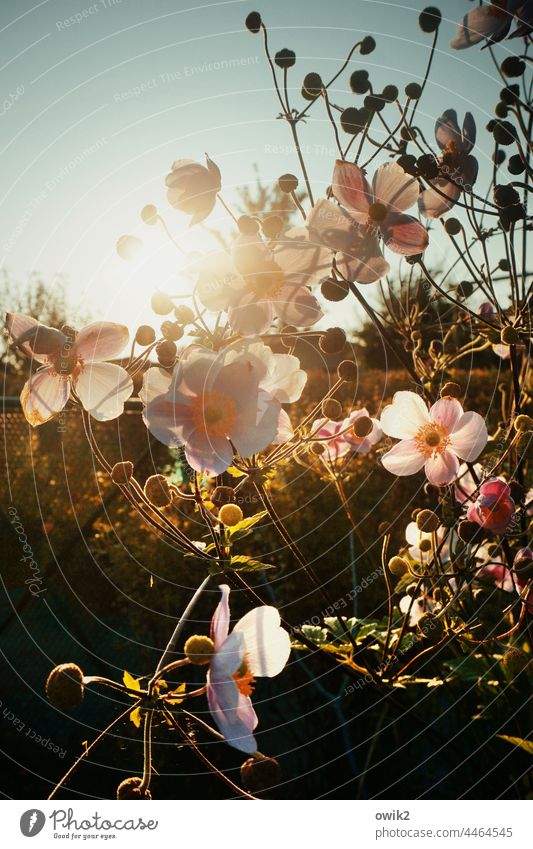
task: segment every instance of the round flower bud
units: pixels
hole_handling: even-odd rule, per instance
[[[323,417],[330,419],[334,421],[338,421],[342,418],[343,414],[342,407],[338,400],[332,398],[328,398],[323,401],[321,407]]]
[[[419,550],[423,553],[428,553],[432,548],[432,544],[430,540],[426,538],[424,538],[420,540],[419,545]]]
[[[418,176],[418,171],[417,161],[414,155],[407,154],[401,154],[396,161],[398,165],[402,167],[405,172],[413,176]]]
[[[460,233],[462,229],[462,225],[458,219],[451,217],[453,218],[448,218],[445,222],[445,229],[448,234],[452,236],[456,236]]]
[[[399,94],[398,89],[395,85],[390,84],[385,86],[380,96],[384,100],[389,103],[393,102],[397,99]]]
[[[394,576],[400,577],[408,571],[408,564],[406,560],[402,557],[398,556],[394,556],[389,560],[388,565],[389,570]]]
[[[320,350],[327,354],[333,354],[340,353],[343,349],[346,343],[346,334],[341,328],[337,327],[327,329],[319,340],[319,346]]]
[[[226,504],[234,503],[236,500],[235,490],[229,486],[217,486],[213,491],[210,499],[215,506],[219,508]]]
[[[364,102],[364,106],[368,111],[370,113],[380,112],[385,106],[386,102],[381,96],[370,94],[365,97]]]
[[[369,90],[370,86],[369,75],[367,70],[359,70],[353,72],[350,78],[350,86],[353,93],[358,94],[364,94]]]
[[[440,520],[437,514],[431,510],[427,509],[423,509],[417,514],[416,521],[418,529],[425,533],[436,532],[440,525]]]
[[[220,508],[218,516],[220,523],[228,527],[232,527],[238,524],[243,518],[243,513],[241,508],[235,504],[225,504]]]
[[[507,105],[501,101],[496,105],[495,110],[495,115],[499,118],[507,118],[509,110]]]
[[[529,659],[527,655],[519,649],[512,647],[505,652],[502,658],[502,665],[507,672],[513,676],[521,674],[529,664]]]
[[[151,326],[147,325],[142,325],[138,327],[136,332],[135,341],[141,346],[145,347],[151,344],[155,341],[156,337],[155,330]]]
[[[261,227],[264,234],[269,238],[276,238],[280,233],[283,226],[283,219],[278,215],[270,215],[262,220]]]
[[[417,138],[417,133],[415,129],[411,127],[406,126],[402,126],[400,130],[400,135],[403,141],[408,141],[413,140]]]
[[[520,344],[520,335],[518,331],[512,326],[509,325],[502,328],[501,333],[501,342],[507,345],[516,344]]]
[[[132,799],[139,800],[151,800],[152,798],[149,789],[141,790],[142,780],[140,777],[129,777],[120,783],[117,789],[117,800],[128,800]]]
[[[343,111],[340,117],[341,128],[347,133],[355,136],[363,130],[369,116],[368,110],[364,108],[360,109],[349,107]]]
[[[146,481],[144,487],[144,493],[149,502],[154,506],[160,508],[166,507],[170,505],[172,501],[172,494],[166,477],[160,474],[156,474],[149,477]]]
[[[115,464],[112,469],[111,474],[112,482],[118,485],[123,485],[127,484],[133,475],[134,468],[132,461],[123,461]]]
[[[417,83],[409,83],[405,88],[405,93],[408,98],[412,99],[417,100],[421,97],[422,91],[422,87]]]
[[[258,12],[253,12],[249,13],[245,20],[245,26],[251,33],[256,34],[260,31],[261,26],[262,22],[261,16]]]
[[[201,635],[193,635],[186,640],[184,648],[184,654],[193,665],[203,666],[209,663],[215,651],[215,647],[213,641],[210,637]]]
[[[522,220],[525,216],[525,211],[522,204],[514,204],[514,205],[501,209],[499,216],[502,227],[507,231],[513,223],[516,223]]]
[[[460,398],[462,394],[462,390],[460,385],[454,382],[446,382],[443,386],[440,391],[440,397],[445,398],[445,397]]]
[[[424,178],[429,180],[436,179],[439,174],[439,166],[437,161],[432,154],[423,154],[418,158],[417,163],[419,175]]]
[[[264,791],[276,786],[279,782],[281,777],[281,772],[279,764],[277,760],[273,758],[262,757],[261,759],[254,758],[250,758],[243,763],[240,770],[242,784],[245,789],[253,794]]]
[[[505,207],[519,203],[520,203],[520,197],[516,189],[511,185],[496,185],[493,190],[493,196],[495,204],[499,207]]]
[[[237,221],[237,225],[239,232],[243,235],[247,235],[252,236],[258,233],[260,228],[260,224],[258,220],[253,217],[249,215],[241,215]]]
[[[356,419],[354,422],[352,430],[356,438],[364,438],[370,434],[374,426],[372,420],[368,416],[364,415]]]
[[[185,305],[180,305],[175,308],[174,313],[176,320],[182,325],[186,325],[194,322],[195,318],[194,311],[189,307]]]
[[[440,10],[436,7],[431,6],[424,9],[419,16],[419,25],[423,32],[427,33],[431,33],[436,31],[440,25],[442,17]]]
[[[174,309],[174,305],[169,296],[160,292],[156,292],[151,299],[151,307],[154,312],[159,315],[167,315]]]
[[[515,154],[510,157],[507,164],[507,168],[510,173],[515,176],[523,173],[525,169],[525,164],[521,158],[519,154]]]
[[[177,351],[175,343],[166,339],[165,341],[158,343],[155,350],[159,363],[165,367],[169,367],[173,365],[176,357]]]
[[[157,223],[158,213],[156,206],[152,204],[147,204],[149,205],[144,206],[140,213],[142,221],[146,224],[152,226]]]
[[[142,242],[139,238],[130,235],[124,234],[116,241],[116,249],[118,256],[122,259],[127,261],[135,259],[138,255],[142,247]]]
[[[474,289],[474,282],[466,280],[458,284],[457,289],[459,296],[463,298],[467,298],[473,293]]]
[[[278,178],[278,184],[281,191],[287,194],[294,192],[298,186],[298,179],[294,174],[287,173]]]
[[[343,300],[348,295],[350,290],[348,282],[343,280],[337,280],[331,277],[329,277],[321,282],[321,295],[327,300],[333,302],[338,302]]]
[[[500,98],[502,102],[510,106],[515,104],[520,98],[520,86],[517,84],[512,84],[505,87],[500,91]]]
[[[303,84],[303,88],[306,93],[313,98],[318,96],[321,93],[323,86],[322,78],[317,72],[310,72],[304,77]]]
[[[362,41],[360,47],[360,55],[367,55],[373,52],[376,46],[375,39],[371,36],[366,36]]]
[[[516,418],[514,422],[514,426],[515,430],[520,431],[527,431],[533,429],[533,419],[527,415],[523,414],[519,414]]]
[[[357,379],[358,373],[358,368],[356,363],[352,361],[348,360],[344,360],[337,366],[337,375],[339,379],[344,381],[353,382]]]
[[[479,539],[480,533],[480,526],[476,522],[465,520],[458,523],[458,534],[460,539],[467,544],[471,543],[475,538]]]
[[[533,571],[533,550],[529,547],[519,549],[514,558],[513,568],[517,575],[521,577],[529,577]]]
[[[313,442],[310,447],[310,452],[316,456],[320,456],[326,451],[326,447],[323,443],[319,442]]]
[[[161,332],[165,339],[173,342],[177,341],[183,337],[184,333],[183,327],[176,321],[165,321],[161,326]]]
[[[294,66],[296,59],[295,53],[291,50],[284,48],[276,53],[274,59],[275,63],[282,69],[288,69]]]
[[[518,77],[523,75],[526,69],[526,64],[519,56],[507,56],[501,64],[501,70],[504,75],[508,77]]]
[[[443,622],[432,613],[425,613],[419,618],[417,625],[417,630],[421,636],[422,636],[432,643],[438,643],[443,636],[444,632]]]
[[[52,705],[60,710],[70,710],[76,708],[82,701],[84,695],[83,674],[79,666],[73,663],[65,663],[57,666],[51,671],[47,679],[45,687],[46,694],[49,701]]]
[[[501,120],[495,122],[492,131],[494,139],[499,145],[507,146],[513,144],[517,138],[517,132],[513,124],[508,121]]]
[[[510,271],[510,264],[507,258],[503,258],[499,260],[498,265],[499,270],[506,272]]]

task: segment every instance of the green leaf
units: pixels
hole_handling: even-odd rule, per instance
[[[467,681],[476,681],[483,677],[488,671],[487,662],[481,657],[477,655],[466,656],[446,659],[443,664],[449,671],[452,676]]]
[[[308,639],[320,645],[322,643],[327,642],[328,633],[326,629],[318,626],[308,625],[303,625],[300,630]]]
[[[244,555],[239,555],[231,557],[229,568],[239,572],[259,571],[260,570],[275,568],[273,565],[261,562]]]
[[[237,478],[244,477],[245,473],[233,466],[229,466],[226,470],[228,474],[232,477]]]
[[[243,519],[237,524],[229,528],[228,529],[229,538],[233,541],[240,539],[247,535],[250,531],[252,527],[260,521],[267,515],[267,511],[261,511],[253,516]]]
[[[533,740],[527,740],[520,738],[511,736],[503,735],[496,735],[501,739],[506,741],[517,747],[521,748],[529,754],[533,756]]]

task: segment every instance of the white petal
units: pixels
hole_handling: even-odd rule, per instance
[[[27,420],[33,427],[45,423],[65,407],[70,393],[70,380],[54,374],[49,368],[34,374],[24,386],[20,397],[22,409]]]
[[[284,444],[292,438],[294,431],[289,417],[285,410],[281,409],[279,414],[278,425],[278,429],[276,434],[272,441],[274,445]]]
[[[435,486],[444,486],[451,483],[456,479],[459,469],[459,462],[457,457],[454,452],[446,449],[442,453],[433,455],[426,460],[425,465],[425,471],[429,482]]]
[[[110,322],[101,321],[92,323],[81,330],[75,340],[75,351],[84,361],[106,361],[119,356],[129,341],[129,332],[126,326]]]
[[[397,391],[393,398],[393,402],[384,409],[380,421],[383,432],[392,437],[402,439],[409,439],[414,436],[420,427],[428,423],[430,419],[426,405],[422,398],[414,392],[408,391]]]
[[[356,237],[354,233],[360,226],[348,213],[337,204],[329,200],[321,199],[315,205],[307,217],[306,224],[309,230],[309,236],[310,240],[324,245],[334,252],[339,251],[349,251]]]
[[[405,476],[413,474],[419,471],[423,466],[425,461],[425,457],[419,450],[413,440],[403,440],[382,456],[382,464],[388,471],[398,476]]]
[[[229,603],[230,587],[225,584],[219,586],[222,596],[213,615],[211,623],[211,639],[213,640],[216,651],[220,648],[228,636],[230,616]]]
[[[464,413],[457,423],[455,428],[450,437],[450,448],[462,459],[468,462],[475,460],[484,448],[488,440],[488,435],[486,425],[484,420],[480,415],[475,412],[471,412]]]
[[[328,272],[331,266],[331,254],[320,242],[308,237],[307,229],[298,230],[294,229],[288,232],[279,242],[274,252],[274,259],[284,273],[286,284],[300,286],[310,286]]]
[[[84,408],[95,418],[100,421],[107,421],[118,417],[123,411],[125,402],[131,395],[133,391],[133,381],[124,368],[114,364],[93,362],[86,365],[82,370],[75,382],[75,390]]]
[[[380,166],[374,176],[373,185],[374,201],[381,203],[396,212],[404,212],[416,203],[419,193],[419,185],[416,178],[406,173],[402,167],[394,162]]]
[[[152,401],[158,396],[166,394],[169,391],[172,380],[172,375],[164,369],[157,367],[150,367],[145,373],[143,377],[143,386],[139,393],[139,396],[145,406]]]
[[[457,399],[449,398],[442,398],[430,407],[430,416],[431,420],[443,426],[448,433],[452,432],[463,414],[463,409],[460,403]]]
[[[245,651],[251,671],[254,676],[261,676],[272,677],[280,673],[286,664],[290,653],[290,641],[289,634],[280,625],[280,617],[278,611],[272,606],[263,606],[252,609],[236,624],[233,633],[237,632],[243,635],[245,646]]]
[[[296,356],[288,354],[273,354],[268,365],[268,373],[260,382],[260,388],[267,392],[281,403],[291,403],[297,401],[300,397],[307,380],[307,373],[300,368],[300,362]]]

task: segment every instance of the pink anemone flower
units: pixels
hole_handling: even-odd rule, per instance
[[[379,422],[371,417],[372,429],[365,437],[358,437],[353,431],[353,426],[357,419],[364,417],[370,418],[366,407],[356,411],[352,411],[348,417],[339,422],[334,422],[328,419],[316,419],[311,428],[312,435],[323,440],[321,444],[325,447],[324,457],[333,463],[351,453],[366,455],[371,449],[382,437],[382,433]]]
[[[505,533],[513,518],[515,511],[515,503],[510,494],[510,488],[502,479],[491,479],[480,485],[478,498],[469,508],[467,512],[467,519],[494,533],[499,534]]]
[[[282,671],[288,660],[290,652],[290,636],[280,625],[280,615],[273,606],[262,606],[253,609],[238,621],[230,634],[229,585],[220,585],[222,597],[213,616],[211,626],[211,637],[214,643],[215,651],[207,675],[207,696],[210,712],[217,726],[229,744],[240,751],[251,754],[257,750],[257,744],[253,734],[258,722],[250,697],[253,691],[256,677],[274,677]]]
[[[489,43],[502,41],[508,34],[515,17],[518,27],[509,38],[525,36],[530,32],[533,24],[533,9],[530,0],[499,0],[499,2],[491,2],[478,6],[465,14],[457,29],[456,35],[450,46],[455,49],[460,50],[473,46],[485,40]]]
[[[259,234],[238,236],[233,245],[231,256],[220,251],[209,255],[197,265],[200,272],[197,287],[200,300],[211,311],[227,311],[230,326],[235,332],[245,336],[258,335],[267,331],[276,317],[285,324],[300,327],[311,327],[323,316],[322,309],[309,287],[320,279],[331,267],[330,253],[318,244],[313,244],[308,238],[306,228],[292,228],[272,247],[265,242]]]
[[[426,228],[414,217],[406,215],[405,211],[416,203],[419,193],[418,181],[394,162],[381,165],[375,173],[371,187],[361,168],[353,163],[337,160],[332,178],[332,192],[335,198],[344,208],[344,212],[328,201],[322,201],[312,212],[307,223],[312,237],[340,254],[336,265],[346,279],[362,283],[374,282],[388,272],[389,266],[384,258],[379,245],[379,238],[383,239],[385,246],[395,253],[408,256],[424,252],[428,245],[429,237]]]
[[[219,169],[206,154],[207,168],[199,163],[189,159],[178,160],[173,163],[171,171],[166,177],[167,197],[170,204],[175,208],[191,216],[190,225],[194,225],[203,221],[212,211],[215,205],[217,195],[221,187],[221,175]]]
[[[411,391],[400,391],[395,393],[392,403],[385,408],[381,417],[381,426],[384,433],[401,441],[382,457],[382,463],[387,470],[399,476],[411,475],[424,468],[429,482],[436,486],[444,486],[455,480],[459,470],[459,458],[469,462],[476,459],[486,444],[488,436],[484,419],[475,412],[464,412],[458,400],[451,398],[440,399],[429,410],[420,396]]]
[[[278,397],[261,388],[262,381],[266,381],[266,368],[264,359],[241,351],[241,357],[229,347],[217,353],[191,346],[185,350],[171,375],[163,369],[151,368],[146,372],[140,395],[144,405],[144,420],[151,433],[164,444],[170,447],[184,446],[187,460],[193,469],[215,475],[221,474],[232,462],[235,451],[245,458],[262,450],[276,439],[281,425],[286,425]],[[290,362],[281,364],[277,380],[281,384],[283,368],[291,372],[293,381],[300,385],[300,378],[291,357]]]
[[[460,197],[462,191],[471,189],[477,177],[478,169],[477,160],[470,154],[476,139],[476,126],[472,114],[467,112],[463,123],[462,132],[459,128],[456,110],[446,110],[435,124],[435,138],[441,151],[440,164],[440,176],[429,181],[430,187],[423,191],[417,201],[421,214],[429,218],[438,218],[451,209]]]
[[[104,421],[116,418],[122,413],[125,402],[133,393],[133,381],[125,369],[107,361],[118,356],[128,342],[129,332],[125,326],[109,322],[93,322],[78,333],[70,328],[65,328],[61,331],[47,326],[28,316],[8,312],[6,325],[13,344],[17,345],[26,355],[40,363],[41,367],[30,378],[24,386],[21,395],[21,405],[28,422],[33,426],[43,424],[63,410],[73,389],[84,408],[97,420]]]

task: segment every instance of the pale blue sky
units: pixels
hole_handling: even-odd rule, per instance
[[[18,274],[34,270],[66,273],[73,300],[104,316],[134,322],[151,316],[142,312],[169,265],[166,246],[157,262],[152,252],[164,239],[139,223],[139,211],[146,202],[156,203],[183,244],[201,246],[206,238],[189,235],[185,216],[167,208],[163,180],[174,158],[201,158],[206,150],[222,169],[224,198],[232,205],[235,185],[253,180],[253,163],[257,163],[264,181],[298,169],[287,126],[276,118],[277,106],[260,39],[244,30],[244,17],[257,7],[267,24],[272,51],[288,46],[297,53],[297,64],[289,74],[296,107],[302,104],[299,91],[304,74],[314,69],[327,78],[334,73],[354,42],[369,33],[376,37],[377,49],[368,57],[355,56],[330,97],[343,105],[362,104],[349,90],[349,74],[357,68],[368,68],[375,89],[394,82],[402,91],[405,83],[422,79],[432,37],[420,32],[416,21],[424,3],[405,4],[367,0],[271,0],[267,3],[241,0],[196,4],[189,0],[40,0],[2,0],[0,7],[0,42],[2,94],[0,148],[1,171],[0,252],[3,264]],[[477,156],[486,163],[491,141],[484,129],[500,89],[489,55],[477,48],[459,53],[448,48],[458,20],[472,6],[464,0],[447,0],[432,77],[418,111],[420,124],[431,140],[435,118],[445,109],[472,110],[478,124]],[[317,197],[329,182],[335,154],[332,136],[319,103],[300,133]],[[151,260],[135,271],[116,257],[114,245],[123,232],[146,236]],[[445,244],[437,229],[432,235],[432,255],[436,259]],[[215,227],[220,215],[217,211],[207,223]],[[505,43],[496,47],[501,57],[509,47]],[[78,14],[82,20],[64,23]]]

